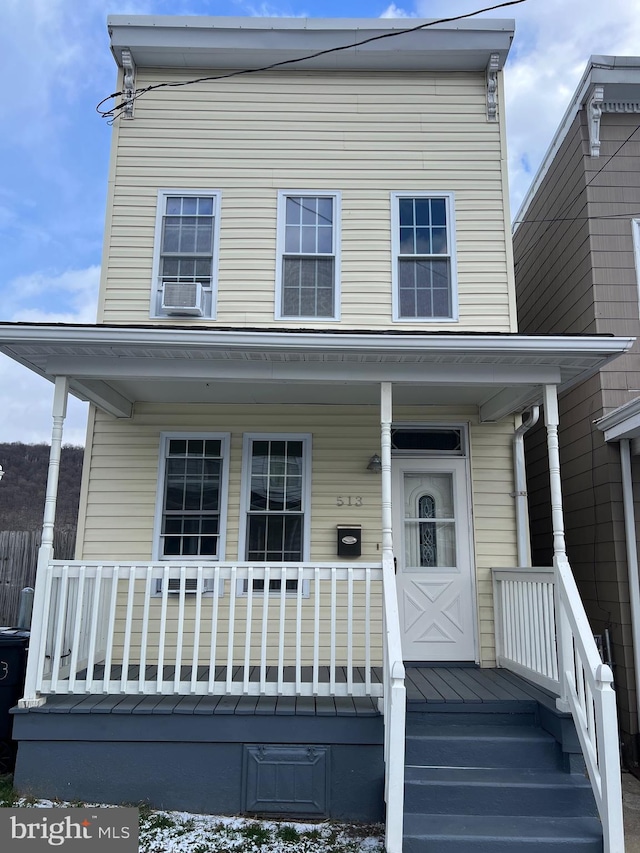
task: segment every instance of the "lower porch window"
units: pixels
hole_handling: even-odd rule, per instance
[[[216,561],[222,557],[223,507],[226,446],[226,436],[175,436],[164,436],[164,448],[160,481],[162,486],[161,515],[159,521],[158,558],[202,558]]]
[[[305,560],[307,549],[307,460],[309,436],[247,436],[245,440],[245,482],[246,531],[243,557],[248,561],[272,563],[298,563]],[[281,580],[275,579],[269,581],[269,592],[281,592]],[[291,593],[297,591],[297,580],[286,579],[286,592]],[[253,592],[264,592],[265,581],[253,580]]]

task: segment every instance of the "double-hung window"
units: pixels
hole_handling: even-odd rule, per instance
[[[260,434],[245,436],[244,447],[243,496],[242,500],[245,524],[241,532],[240,552],[247,561],[273,563],[280,566],[287,563],[299,563],[309,558],[310,451],[311,439],[310,435],[290,434],[282,435]],[[281,593],[281,578],[270,578],[269,593]],[[286,593],[297,593],[298,585],[296,578],[286,578]],[[253,592],[263,592],[265,583],[263,579],[253,579]],[[308,584],[303,585],[303,595],[308,594]],[[246,581],[241,591],[246,592]]]
[[[193,316],[213,317],[215,311],[215,296],[217,265],[220,194],[215,191],[171,190],[160,190],[158,196],[158,204],[154,258],[154,274],[155,286],[152,304],[152,316],[186,317]]]
[[[339,230],[340,198],[337,192],[291,192],[280,192],[278,202],[278,283],[276,299],[276,318],[281,319],[297,318],[318,319],[337,319],[339,314]]]
[[[163,436],[159,478],[158,513],[156,528],[157,558],[162,559],[191,559],[218,560],[224,557],[225,504],[227,485],[227,460],[228,436],[223,434],[207,435],[173,434]]]
[[[407,321],[436,320],[457,320],[457,291],[455,253],[455,227],[452,195],[448,193],[437,194],[415,193],[393,193],[392,198],[393,297],[394,320]]]

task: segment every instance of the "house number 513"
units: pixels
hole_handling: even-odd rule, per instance
[[[359,507],[363,505],[363,500],[362,496],[338,496],[336,499],[336,505],[340,507],[343,506],[350,506]]]

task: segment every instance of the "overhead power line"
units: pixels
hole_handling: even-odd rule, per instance
[[[136,90],[127,102],[121,102],[115,105],[110,109],[102,109],[103,104],[110,100],[126,94],[122,90],[109,95],[99,102],[95,109],[101,117],[109,119],[111,123],[119,116],[126,106],[148,92],[163,88],[174,88],[192,85],[197,83],[222,80],[242,75],[264,72],[285,66],[303,62],[336,52],[348,50],[380,40],[404,35],[440,24],[453,22],[473,17],[483,13],[523,3],[526,0],[507,0],[507,1],[471,12],[427,22],[408,28],[391,32],[387,32],[372,36],[357,42],[325,49],[294,59],[282,60],[256,69],[242,69],[219,75],[207,76],[197,78],[186,81],[172,81],[155,84]]]

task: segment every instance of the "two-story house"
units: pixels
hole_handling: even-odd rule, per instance
[[[529,334],[587,334],[640,335],[638,292],[640,280],[640,137],[637,126],[640,109],[640,57],[592,56],[538,173],[515,219],[514,247],[520,330]],[[635,673],[640,672],[640,604],[636,564],[626,556],[629,535],[633,546],[636,536],[624,494],[634,503],[630,482],[623,472],[631,467],[627,439],[634,437],[632,422],[628,431],[618,425],[631,410],[615,415],[616,429],[603,434],[596,420],[633,401],[640,389],[640,351],[637,343],[629,353],[560,397],[562,480],[568,553],[594,632],[604,638],[603,649],[613,660],[624,758],[631,767],[638,765],[638,698]],[[534,559],[544,562],[550,559],[549,517],[546,506],[548,492],[543,432],[534,429],[526,439]],[[622,438],[622,465],[617,444]]]
[[[15,718],[17,788],[52,795],[216,811],[385,820],[388,853],[403,849],[472,850],[474,845],[564,844],[563,849],[622,849],[615,713],[609,669],[601,666],[564,554],[557,440],[557,394],[631,346],[631,338],[531,337],[517,334],[508,203],[502,70],[513,36],[513,21],[477,20],[432,26],[426,21],[115,17],[108,20],[118,79],[98,324],[89,326],[1,324],[0,349],[55,382],[51,462],[25,693]],[[91,401],[76,560],[57,561],[51,547],[59,454],[68,392]],[[553,485],[554,566],[532,570],[527,551],[522,435],[543,398]],[[576,727],[592,784],[578,771]]]

